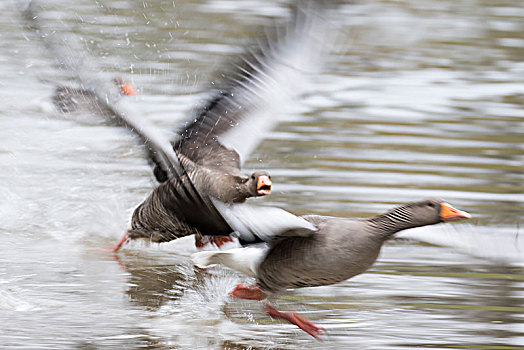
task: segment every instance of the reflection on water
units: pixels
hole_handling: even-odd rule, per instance
[[[442,225],[405,232],[402,239],[388,243],[376,265],[367,273],[337,285],[292,291],[274,300],[280,308],[298,310],[329,330],[322,348],[411,349],[415,347],[524,349],[524,239],[520,225],[524,216],[524,159],[523,10],[513,1],[395,1],[372,0],[343,6],[349,45],[311,78],[309,89],[283,124],[270,134],[247,164],[247,173],[253,168],[269,169],[275,182],[273,195],[260,201],[278,205],[294,212],[369,217],[398,203],[429,197],[441,197],[475,215],[469,224]],[[0,245],[0,319],[0,344],[6,348],[154,348],[280,349],[316,348],[320,345],[294,327],[265,317],[257,302],[231,300],[226,294],[237,282],[249,280],[226,269],[197,270],[187,257],[194,248],[189,241],[160,247],[134,243],[116,257],[96,249],[113,244],[127,227],[131,209],[148,194],[154,183],[142,150],[127,133],[83,112],[62,117],[41,108],[54,87],[45,81],[70,81],[68,73],[58,69],[31,34],[22,31],[14,2],[1,2],[0,7],[0,140]],[[260,35],[259,26],[288,14],[288,2],[248,0],[107,2],[46,0],[41,19],[84,39],[84,46],[107,79],[124,74],[140,89],[140,96],[126,103],[159,126],[172,129],[206,97],[206,91],[215,71],[250,38]]]

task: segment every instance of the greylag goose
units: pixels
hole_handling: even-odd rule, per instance
[[[196,265],[203,268],[216,264],[221,264],[257,279],[257,284],[253,286],[237,285],[229,294],[235,297],[253,300],[262,300],[271,294],[287,289],[328,285],[343,281],[366,271],[376,260],[384,242],[396,233],[406,229],[435,224],[445,221],[452,221],[471,217],[468,213],[456,209],[444,201],[435,199],[411,203],[398,207],[384,214],[368,219],[358,219],[308,215],[301,218],[315,226],[317,230],[308,236],[293,236],[292,232],[285,233],[290,237],[277,239],[261,247],[251,247],[212,252],[199,252],[192,255]],[[311,321],[293,312],[281,312],[266,302],[265,311],[273,318],[282,319],[294,324],[315,338],[319,338],[324,330]],[[223,210],[224,218],[231,221],[231,226],[236,227],[235,219],[230,218],[230,213]]]
[[[222,75],[223,81],[213,84],[218,87],[215,94],[196,116],[177,132],[178,138],[173,141],[174,149],[190,181],[195,187],[197,192],[226,204],[243,203],[247,198],[268,195],[271,189],[271,181],[267,172],[255,172],[248,177],[241,173],[241,165],[269,130],[277,123],[285,108],[301,90],[304,72],[310,71],[318,65],[320,56],[329,47],[326,33],[331,26],[322,15],[330,7],[324,2],[309,2],[307,6],[296,8],[293,19],[282,32],[277,30],[273,38],[266,37],[267,41],[259,41],[243,55],[231,70]],[[202,232],[194,225],[189,225],[179,210],[178,192],[172,189],[182,185],[179,177],[167,177],[162,167],[156,166],[154,172],[156,177],[161,183],[133,212],[130,229],[111,250],[116,251],[129,239],[141,238],[157,243],[170,241],[179,237],[196,234],[198,244],[201,236],[220,236],[210,231]]]
[[[59,111],[65,113],[73,112],[78,109],[79,106],[95,107],[97,112],[101,111],[95,106],[98,106],[96,93],[92,90],[79,87],[75,87],[64,85],[58,85],[55,90],[54,94],[51,98],[52,102]],[[121,77],[116,77],[111,81],[120,96],[129,95],[134,96],[138,94],[132,84],[126,81]]]

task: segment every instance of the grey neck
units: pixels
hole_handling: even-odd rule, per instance
[[[414,221],[411,211],[408,206],[403,206],[394,209],[388,213],[377,216],[373,218],[369,219],[370,224],[378,230],[380,235],[383,239],[387,239],[399,231],[420,226],[421,226],[420,222]]]
[[[234,202],[243,202],[248,198],[252,197],[254,196],[250,193],[250,189],[248,183],[244,183],[239,186],[238,192],[235,196]]]

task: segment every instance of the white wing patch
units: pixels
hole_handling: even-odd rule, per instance
[[[298,17],[292,28],[288,28],[283,38],[278,38],[274,44],[258,55],[253,55],[253,62],[245,62],[254,71],[250,72],[243,71],[247,74],[247,79],[237,81],[237,87],[233,89],[231,99],[236,102],[231,107],[230,113],[237,113],[242,115],[236,126],[231,124],[231,130],[220,135],[219,140],[225,146],[238,152],[242,163],[246,161],[247,157],[272,128],[279,122],[296,100],[305,90],[307,74],[317,70],[326,53],[333,48],[336,36],[334,25],[321,16],[326,14],[312,9],[306,9]],[[238,109],[246,109],[244,112]]]
[[[265,242],[270,242],[278,237],[289,236],[309,236],[313,234],[317,231],[317,227],[311,223],[280,208],[257,206],[250,206],[243,203],[230,205],[224,203],[217,200],[212,200],[215,206],[227,222],[243,241],[248,242],[255,242],[259,239]]]
[[[220,264],[240,272],[248,276],[256,278],[257,274],[258,268],[265,257],[269,249],[267,245],[262,246],[243,248],[236,248],[223,251],[207,251],[194,253],[191,257],[195,265],[201,268],[207,268],[216,264]]]

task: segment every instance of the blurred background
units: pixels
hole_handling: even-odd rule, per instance
[[[255,302],[230,300],[226,294],[237,282],[250,280],[223,268],[204,273],[194,269],[186,254],[195,250],[189,240],[159,246],[133,243],[116,256],[97,249],[114,243],[127,228],[131,211],[156,184],[142,148],[129,133],[86,111],[63,115],[46,107],[57,83],[75,83],[67,72],[59,70],[36,36],[26,30],[19,16],[25,2],[0,1],[0,320],[0,344],[6,348],[103,349],[115,348],[188,349],[201,348],[234,349],[359,348],[366,349],[457,348],[524,349],[524,239],[521,224],[524,217],[524,9],[519,1],[449,0],[362,0],[340,7],[347,44],[310,76],[307,92],[246,164],[246,174],[253,169],[268,169],[274,183],[272,195],[259,201],[297,213],[369,217],[404,202],[440,196],[475,217],[465,224],[442,225],[405,232],[402,239],[388,243],[376,265],[367,273],[337,285],[300,290],[279,297],[277,305],[304,313],[329,331],[321,345],[295,327],[268,319]],[[127,97],[125,103],[159,127],[174,131],[205,99],[219,68],[243,51],[242,46],[263,34],[261,27],[289,17],[291,1],[232,0],[170,1],[49,0],[42,3],[41,21],[79,42],[82,49],[71,53],[93,61],[108,81],[115,76],[125,76],[139,91],[138,97]]]

